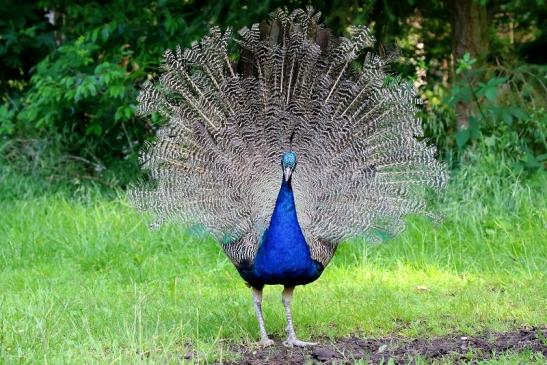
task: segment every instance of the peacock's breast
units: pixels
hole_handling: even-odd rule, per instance
[[[282,218],[273,216],[270,226],[265,233],[261,244],[253,261],[252,269],[249,276],[246,280],[253,284],[253,282],[263,284],[302,285],[313,281],[319,277],[320,271],[317,263],[311,258],[310,251],[297,220],[289,215]]]
[[[256,255],[250,266],[238,268],[240,273],[244,279],[252,285],[260,287],[266,284],[280,284],[289,286],[306,284],[318,278],[322,270],[322,266],[311,258],[310,250],[298,221],[291,183],[283,180],[268,228],[264,233]]]

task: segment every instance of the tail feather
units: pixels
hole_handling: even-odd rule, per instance
[[[425,203],[429,189],[439,190],[447,183],[446,167],[435,159],[435,149],[422,140],[423,134],[420,120],[416,116],[420,101],[411,85],[402,82],[386,83],[386,59],[369,50],[374,46],[374,40],[367,27],[351,27],[348,38],[332,36],[331,31],[318,23],[320,14],[309,7],[291,12],[281,8],[272,14],[271,21],[241,29],[235,40],[230,30],[223,33],[215,26],[205,38],[187,50],[165,51],[162,75],[157,83],[146,82],[139,97],[139,111],[143,114],[158,112],[169,120],[158,132],[158,138],[142,155],[142,164],[158,182],[155,188],[137,188],[130,194],[140,208],[153,210],[161,219],[176,216],[190,224],[202,224],[221,240],[231,237],[250,255],[254,250],[249,246],[252,239],[258,240],[269,222],[280,180],[279,160],[283,152],[294,149],[299,160],[293,183],[300,222],[316,255],[334,252],[337,242],[350,236],[366,234],[372,239],[398,233],[404,226],[404,216],[411,213],[430,214]],[[231,64],[228,49],[233,39],[240,47],[238,63]],[[239,255],[236,260],[253,259]],[[237,250],[231,247],[231,259]]]

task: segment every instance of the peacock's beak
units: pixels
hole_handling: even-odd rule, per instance
[[[290,179],[292,172],[292,168],[290,167],[286,167],[284,170],[284,175],[285,181],[288,181]]]

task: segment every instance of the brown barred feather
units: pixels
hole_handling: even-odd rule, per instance
[[[351,27],[348,38],[331,36],[331,31],[318,23],[320,14],[310,7],[289,12],[282,8],[272,13],[271,20],[240,30],[238,38],[214,26],[209,35],[185,50],[165,51],[163,73],[158,82],[144,84],[139,97],[139,113],[160,112],[169,122],[159,130],[157,139],[142,154],[142,165],[156,182],[154,187],[137,187],[128,194],[138,208],[156,213],[159,223],[168,218],[178,218],[187,225],[201,224],[220,241],[230,259],[237,265],[253,261],[262,234],[269,224],[281,178],[279,162],[283,153],[291,149],[298,155],[298,166],[293,176],[293,185],[299,220],[314,258],[326,266],[342,239],[362,235],[371,240],[399,233],[404,227],[404,216],[413,213],[431,215],[425,203],[427,191],[443,189],[448,178],[445,166],[435,159],[435,149],[424,141],[421,123],[416,114],[420,100],[412,86],[405,83],[386,84],[385,59],[370,51],[375,42],[367,27]],[[231,64],[227,46],[233,41],[240,46],[240,58],[238,64]]]

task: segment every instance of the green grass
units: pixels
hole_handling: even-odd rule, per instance
[[[132,210],[121,195],[117,198],[88,188],[76,193],[33,191],[30,179],[5,176],[0,191],[0,363],[167,363],[184,361],[185,354],[191,352],[202,361],[234,358],[227,350],[227,343],[250,343],[256,340],[258,332],[249,290],[214,242],[203,237],[193,237],[172,223],[157,231],[149,231],[145,220]],[[523,182],[511,176],[504,182],[499,175],[486,177],[477,169],[466,169],[455,178],[439,208],[446,218],[439,226],[419,217],[410,218],[408,228],[400,237],[376,247],[351,241],[343,244],[332,263],[316,283],[297,289],[293,308],[297,332],[304,339],[321,336],[336,337],[355,333],[370,337],[397,335],[412,338],[433,336],[457,332],[472,335],[485,330],[502,331],[527,326],[546,324],[547,289],[545,273],[547,255],[545,174]],[[264,306],[267,330],[276,336],[284,337],[285,320],[280,299],[280,287],[266,287]],[[509,354],[486,364],[530,362],[540,355]]]

